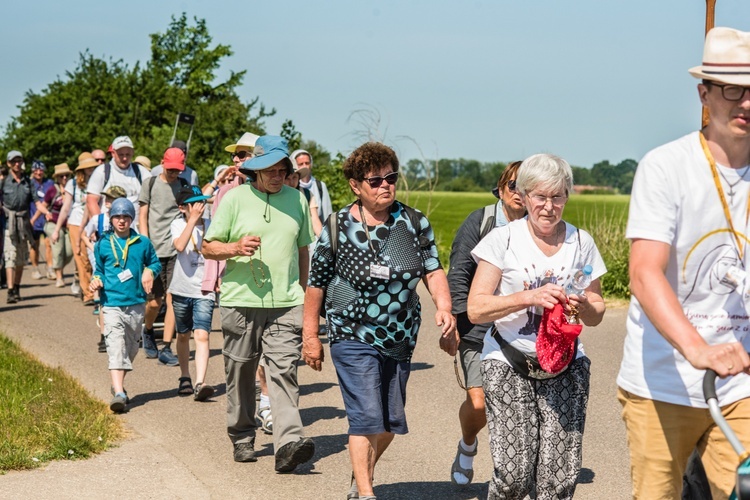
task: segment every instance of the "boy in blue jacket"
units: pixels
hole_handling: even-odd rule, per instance
[[[109,214],[112,231],[107,233],[97,241],[94,252],[96,264],[90,287],[91,291],[100,290],[101,313],[105,326],[105,337],[113,395],[109,408],[116,413],[123,413],[129,400],[124,387],[125,374],[132,370],[132,362],[139,350],[139,340],[143,331],[146,296],[151,290],[155,276],[160,272],[161,266],[151,241],[130,228],[135,216],[135,206],[126,198],[119,198],[112,203]]]

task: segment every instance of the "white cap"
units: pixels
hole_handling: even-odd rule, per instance
[[[124,147],[134,148],[132,140],[127,136],[119,136],[114,139],[112,143],[112,147],[114,150],[118,150]]]
[[[216,167],[214,171],[214,180],[217,180],[220,174],[225,170],[229,168],[227,165],[220,165]]]

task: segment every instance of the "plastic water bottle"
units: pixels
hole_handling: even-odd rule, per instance
[[[571,281],[566,288],[566,295],[581,295],[591,283],[593,269],[591,265],[586,265],[581,269],[580,269],[575,272]]]

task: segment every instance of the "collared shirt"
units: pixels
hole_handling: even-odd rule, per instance
[[[20,211],[28,210],[30,204],[39,201],[39,197],[31,184],[29,177],[22,174],[18,183],[10,172],[2,181],[2,206],[10,210]]]

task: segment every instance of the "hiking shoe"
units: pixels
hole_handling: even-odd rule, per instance
[[[65,283],[63,279],[56,279],[55,287],[57,288],[61,288],[65,287]]]
[[[169,366],[176,366],[180,363],[178,359],[173,353],[170,346],[165,346],[159,351],[158,356],[158,361],[162,364]]]
[[[100,335],[100,340],[97,345],[98,345],[98,352],[101,353],[105,353],[107,352],[106,347],[106,342],[103,335]]]
[[[243,443],[234,443],[234,461],[239,462],[257,462],[257,457],[255,456],[254,443],[252,442],[247,442]]]
[[[116,393],[109,405],[111,411],[115,413],[120,413],[124,412],[126,405],[127,400],[127,396],[123,393]]]
[[[257,417],[261,422],[261,427],[263,431],[267,434],[273,434],[273,419],[271,409],[269,406],[265,406],[258,409]]]
[[[17,301],[21,301],[22,300],[20,294],[20,285],[17,285],[13,287],[14,295]]]
[[[50,268],[48,268],[47,271],[46,275],[47,279],[52,280],[56,280],[57,278],[55,272]]]
[[[287,473],[291,472],[299,465],[308,461],[313,457],[315,449],[314,442],[309,438],[300,438],[299,441],[285,444],[276,452],[275,459],[275,471],[282,473]]]
[[[195,388],[194,393],[194,401],[204,401],[211,397],[214,393],[215,389],[210,385],[202,383],[198,383]]]
[[[18,302],[18,299],[15,294],[15,289],[13,288],[9,288],[7,292],[7,304],[14,304]]]
[[[143,347],[146,357],[152,359],[156,358],[160,355],[156,345],[155,335],[153,328],[149,329],[145,329],[142,335]]]
[[[130,402],[129,398],[125,389],[122,390],[124,391],[120,394],[124,394],[125,400],[125,404],[129,404]],[[113,387],[111,385],[110,390],[110,392],[112,396],[115,396],[116,395]]]
[[[43,276],[37,267],[32,271],[31,276],[31,278],[35,280],[38,280],[43,278]]]

